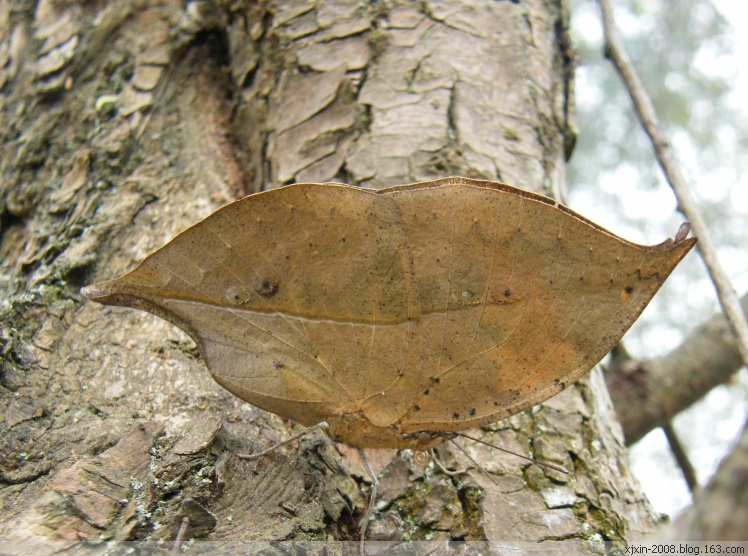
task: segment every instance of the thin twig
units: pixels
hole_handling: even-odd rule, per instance
[[[692,495],[696,494],[699,487],[696,473],[678,436],[671,422],[667,422],[662,428],[665,434],[673,454],[681,470]]]
[[[611,0],[598,0],[601,8],[605,39],[605,56],[612,61],[618,71],[633,102],[637,116],[652,143],[656,158],[677,198],[678,208],[690,222],[698,241],[697,248],[707,268],[717,293],[720,304],[729,324],[744,364],[748,365],[748,325],[741,310],[738,298],[729,278],[718,260],[715,248],[703,219],[673,153],[670,143],[657,117],[654,107],[625,51],[622,40],[616,27],[613,8]]]

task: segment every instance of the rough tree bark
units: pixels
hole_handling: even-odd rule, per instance
[[[237,196],[294,181],[339,181],[377,187],[453,175],[495,179],[557,197],[563,193],[565,156],[574,144],[570,111],[573,71],[564,0],[434,2],[250,1],[178,2],[11,2],[0,0],[0,79],[4,141],[2,155],[2,371],[0,536],[25,548],[49,551],[81,539],[147,540],[174,539],[183,516],[191,518],[187,536],[212,540],[355,539],[365,499],[365,473],[320,433],[254,463],[239,460],[235,454],[256,451],[288,436],[293,425],[231,397],[211,380],[190,340],[174,327],[147,314],[86,303],[78,295],[79,286],[122,274],[181,230]],[[548,548],[575,538],[583,552],[598,550],[600,541],[629,539],[652,528],[658,519],[629,470],[623,438],[599,371],[543,405],[478,432],[481,438],[571,469],[568,477],[473,444],[460,443],[494,478],[496,485],[476,470],[448,477],[407,452],[390,460],[382,473],[382,494],[369,532],[372,539],[451,539],[543,542]],[[444,446],[440,456],[449,466],[471,465],[454,447]]]

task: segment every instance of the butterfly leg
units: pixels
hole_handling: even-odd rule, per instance
[[[189,525],[189,518],[185,516],[182,519],[180,527],[171,552],[171,556],[178,556],[180,551],[184,536],[186,530]]]
[[[455,476],[467,473],[468,469],[466,467],[465,469],[452,471],[448,470],[440,460],[435,450],[436,449],[431,448],[431,454],[432,458],[437,467],[445,474],[449,476]]]
[[[533,458],[519,454],[487,442],[478,438],[469,436],[469,435],[462,433],[456,433],[456,435],[487,446],[492,448],[515,456],[525,460],[539,465],[568,475],[569,473],[566,469],[546,462],[539,461]],[[466,455],[470,459],[480,467],[475,460],[468,455],[466,451],[455,442],[453,438],[449,440]]]
[[[472,461],[481,472],[495,485],[497,485],[496,481],[493,478],[486,470],[460,446],[452,439],[448,440],[461,451],[466,457]]]
[[[312,426],[311,426],[283,441],[276,444],[265,450],[255,454],[237,454],[237,457],[248,460],[258,459],[266,454],[271,452],[304,436],[320,428],[328,428],[329,424],[324,421]]]
[[[376,499],[378,485],[378,481],[372,467],[367,458],[363,449],[358,447],[358,452],[372,480],[371,493],[361,528],[360,547],[360,552],[361,556],[365,556],[365,535],[371,515]]]

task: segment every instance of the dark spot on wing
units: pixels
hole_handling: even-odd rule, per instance
[[[256,292],[262,296],[268,298],[273,296],[277,293],[278,289],[278,283],[275,281],[268,278],[264,278],[256,289]]]

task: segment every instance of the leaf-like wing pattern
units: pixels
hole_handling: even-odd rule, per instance
[[[442,441],[440,435],[500,419],[547,399],[579,379],[619,341],[696,239],[681,239],[647,247],[627,242],[549,199],[502,184],[455,178],[374,191],[336,184],[299,184],[253,195],[226,206],[184,232],[124,277],[83,289],[85,295],[97,301],[147,310],[180,326],[195,339],[214,378],[227,389],[252,404],[309,426],[326,419],[339,439],[358,446],[424,447]]]

